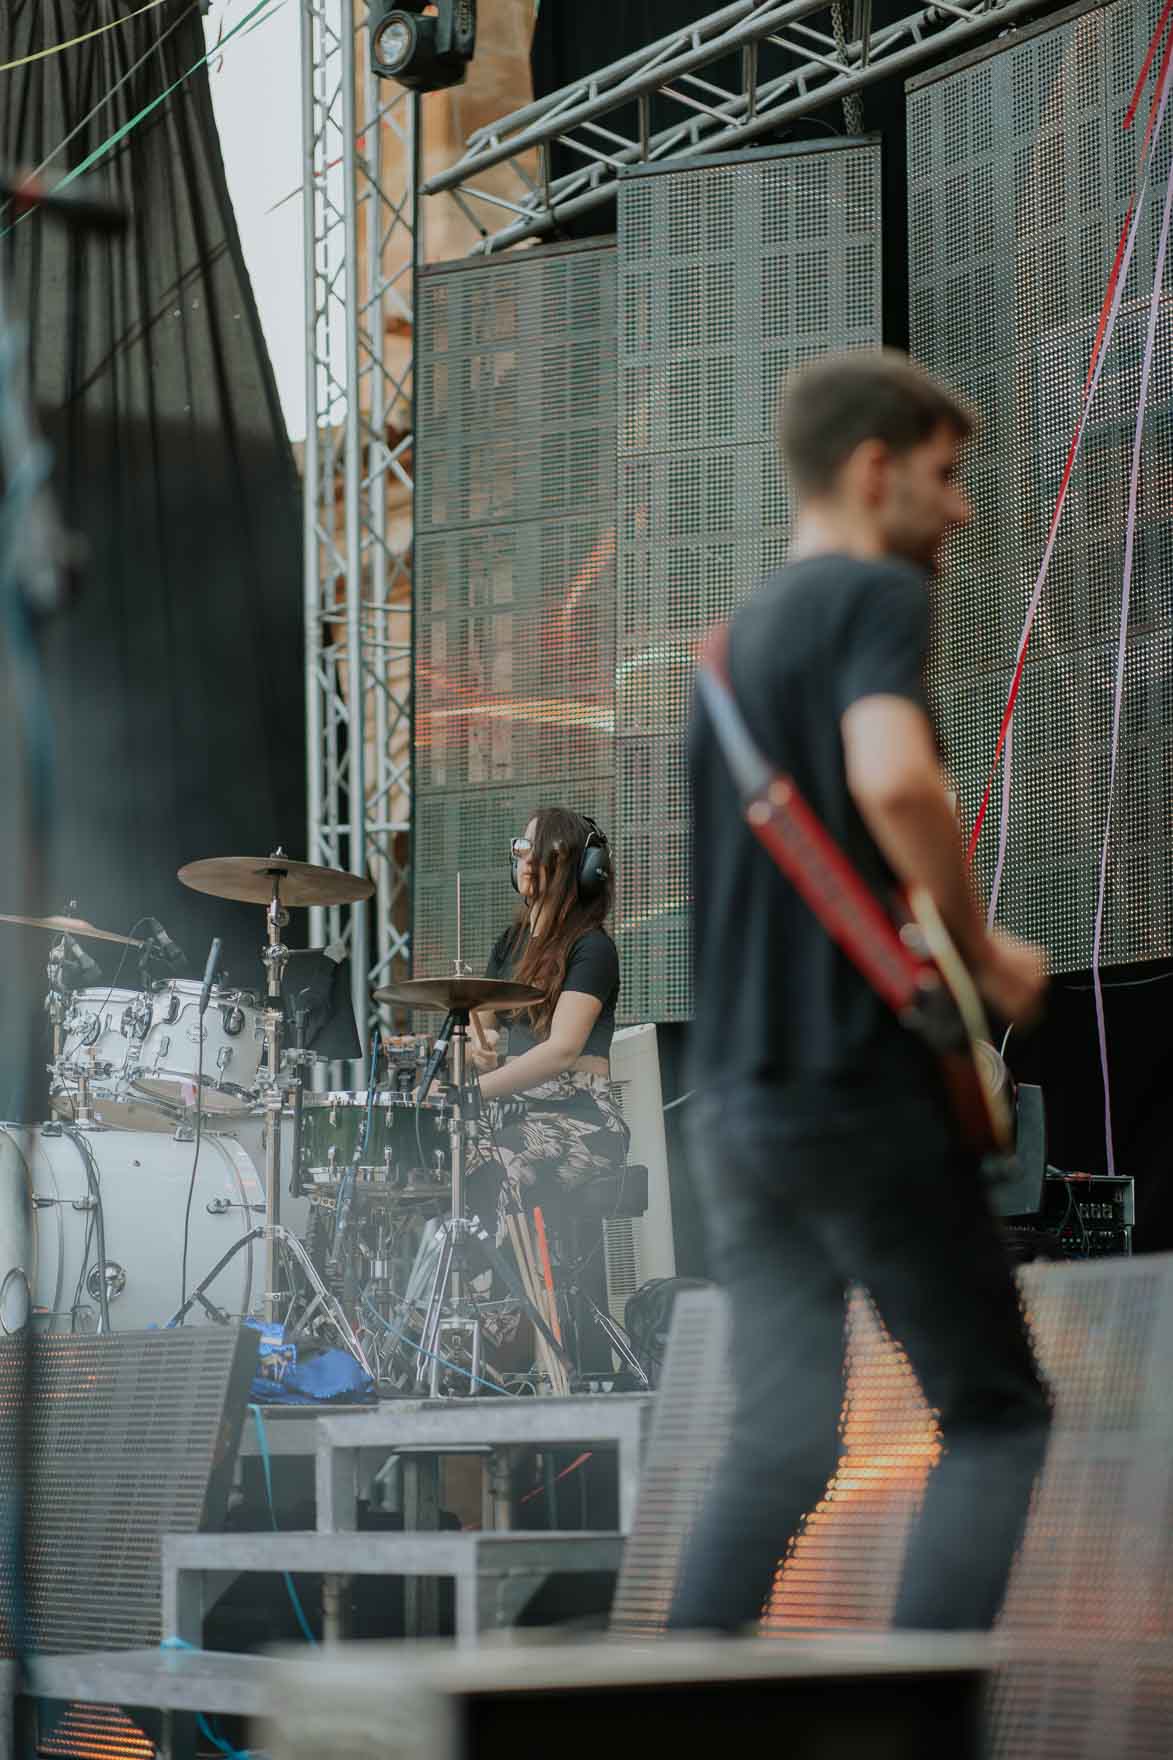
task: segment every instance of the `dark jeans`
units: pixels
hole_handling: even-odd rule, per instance
[[[973,1160],[951,1145],[949,1133],[931,1106],[882,1102],[799,1124],[767,1087],[748,1087],[699,1104],[692,1134],[693,1160],[705,1214],[711,1266],[731,1302],[735,1410],[728,1448],[690,1544],[669,1619],[672,1626],[732,1630],[759,1618],[780,1559],[838,1466],[843,1393],[845,1296],[853,1283],[866,1287],[891,1335],[901,1344],[940,1423],[944,1446],[909,1545],[893,1623],[903,1628],[980,1629],[997,1616],[1046,1446],[1050,1414],[1002,1245]]]

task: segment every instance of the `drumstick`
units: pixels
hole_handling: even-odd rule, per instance
[[[490,1048],[486,1039],[480,1022],[477,1014],[474,1010],[470,1015],[470,1019],[473,1027],[474,1032],[480,1043],[482,1049],[488,1052]]]
[[[539,1258],[544,1280],[548,1312],[548,1320],[552,1331],[560,1346],[562,1341],[547,1235],[542,1211],[540,1207],[534,1207],[534,1219],[539,1251]]]
[[[539,1286],[525,1216],[511,1211],[506,1220],[524,1292],[528,1301],[538,1315],[543,1316],[542,1293]],[[556,1392],[568,1391],[563,1369],[544,1335],[535,1327],[535,1339],[538,1358],[549,1378],[552,1390]]]
[[[539,1276],[528,1219],[524,1213],[518,1220],[529,1267],[530,1278],[535,1292],[535,1306],[544,1319],[556,1337],[558,1328],[556,1315],[550,1313],[545,1299],[546,1293]],[[566,1372],[556,1353],[544,1340],[552,1391],[558,1394],[565,1394],[570,1392]],[[560,1337],[558,1343],[561,1348]]]

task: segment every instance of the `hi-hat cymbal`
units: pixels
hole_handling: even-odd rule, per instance
[[[470,975],[466,976],[412,979],[393,986],[377,989],[373,993],[374,1001],[381,1003],[400,1003],[419,1008],[439,1009],[447,1011],[485,1007],[506,1008],[524,1006],[541,1000],[542,991],[531,985]]]
[[[279,850],[267,856],[212,858],[191,863],[178,870],[178,877],[187,887],[219,898],[267,905],[272,898],[274,878],[279,879],[280,904],[287,906],[323,906],[353,902],[371,897],[375,884],[363,876],[292,860]]]
[[[144,945],[142,940],[99,929],[85,920],[62,916],[52,916],[41,919],[12,915],[0,915],[0,921],[23,926],[43,929],[55,933],[137,947]]]

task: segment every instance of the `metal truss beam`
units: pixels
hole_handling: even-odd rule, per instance
[[[301,0],[307,405],[304,480],[304,571],[309,861],[371,875],[377,887],[374,904],[311,912],[313,944],[344,943],[351,959],[354,1014],[365,1043],[372,1017],[369,988],[407,969],[411,760],[410,716],[411,586],[410,576],[411,388],[410,338],[418,102],[396,85],[373,78],[365,51],[365,0]]]
[[[1039,9],[1039,0],[949,0],[915,10],[881,29],[872,28],[870,0],[853,0],[849,32],[844,22],[847,0],[829,7],[825,0],[736,0],[677,32],[472,134],[461,159],[423,184],[423,195],[452,194],[482,234],[474,251],[485,255],[542,234],[614,197],[616,180],[625,167],[722,151],[749,144],[813,110],[849,98],[874,81],[907,72],[927,59],[956,52],[978,37]],[[520,190],[513,201],[472,181],[481,174],[505,163],[516,173]],[[786,52],[793,65],[764,84],[758,80],[759,50],[764,43]],[[651,133],[651,98],[675,102],[682,118],[655,134]],[[582,163],[556,179],[550,177],[550,146],[558,142]],[[734,54],[740,75],[733,87],[718,85],[704,70]],[[482,217],[486,210],[513,216],[495,232]],[[614,113],[635,104],[635,133]],[[537,180],[519,160],[536,151],[539,167]],[[811,20],[825,14],[826,28]]]

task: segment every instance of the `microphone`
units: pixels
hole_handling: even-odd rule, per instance
[[[178,970],[187,964],[186,954],[170,937],[158,919],[150,917],[143,920],[148,933],[148,943],[157,950],[160,957],[171,969]]]
[[[218,968],[222,946],[220,938],[214,938],[211,943],[205,969],[201,988],[198,1013],[201,1020],[206,1013]]]
[[[72,990],[100,984],[102,979],[100,964],[90,957],[72,936],[66,936],[61,968],[62,975]]]
[[[445,1058],[449,1045],[451,1032],[456,1020],[455,1013],[450,1012],[444,1022],[428,1062],[424,1070],[417,1098],[417,1105],[422,1106]]]
[[[81,229],[114,234],[125,229],[129,218],[126,209],[100,192],[94,180],[46,177],[32,172],[0,169],[0,197],[8,197],[19,214],[39,208],[47,211],[65,223]]]

